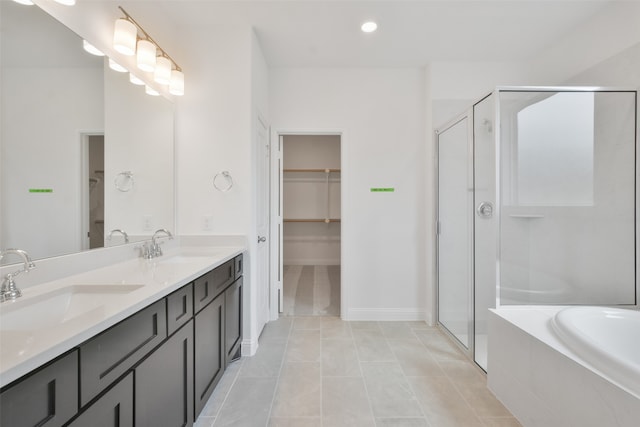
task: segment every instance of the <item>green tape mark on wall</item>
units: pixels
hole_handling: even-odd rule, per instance
[[[46,189],[29,189],[29,192],[32,193],[52,193],[53,191],[53,189],[48,189],[44,188]]]
[[[395,188],[371,188],[370,191],[373,192],[394,192],[395,190]]]

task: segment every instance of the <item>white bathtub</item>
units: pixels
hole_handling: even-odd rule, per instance
[[[640,360],[640,325],[639,312],[629,310],[581,307],[535,306],[510,306],[490,310],[488,320],[489,340],[488,387],[518,419],[524,427],[638,427],[640,418],[639,364]],[[556,332],[556,327],[574,333]]]
[[[636,395],[640,395],[640,311],[616,308],[598,307],[581,307],[566,308],[558,312],[552,319],[552,327],[566,345],[578,354],[587,362],[607,376]]]

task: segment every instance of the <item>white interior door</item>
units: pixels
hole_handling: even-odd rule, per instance
[[[256,252],[257,260],[257,275],[256,279],[257,301],[257,330],[259,334],[270,317],[270,181],[270,157],[269,134],[268,126],[263,120],[259,118],[256,125],[257,181],[257,248]]]

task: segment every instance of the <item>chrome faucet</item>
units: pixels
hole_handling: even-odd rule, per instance
[[[151,254],[150,258],[154,258],[163,255],[163,253],[159,243],[157,241],[158,237],[163,237],[158,234],[163,233],[170,239],[173,239],[173,235],[166,229],[159,229],[155,231],[152,237],[151,247],[150,250]]]
[[[23,260],[24,264],[23,269],[6,274],[2,282],[0,289],[0,303],[9,300],[14,300],[21,296],[22,294],[20,290],[16,285],[14,279],[17,276],[21,273],[30,271],[31,269],[35,268],[35,265],[28,254],[24,251],[19,249],[7,249],[0,252],[0,260],[7,255],[14,254],[20,256]]]
[[[124,237],[125,243],[129,243],[129,239],[128,235],[124,230],[120,229],[115,229],[111,230],[107,237],[108,242],[109,241],[111,240],[114,233],[119,233],[123,235]]]

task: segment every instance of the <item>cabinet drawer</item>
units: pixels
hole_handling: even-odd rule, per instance
[[[234,262],[235,260],[235,279],[237,279],[241,276],[243,275],[243,255],[238,255],[240,256],[235,257]]]
[[[80,352],[81,405],[85,405],[102,390],[122,375],[143,357],[164,340],[167,336],[166,307],[165,300],[162,299],[81,345]]]
[[[199,278],[194,281],[194,312],[198,312],[203,308],[217,296],[229,285],[233,282],[234,278],[235,264],[234,260],[232,259]]]
[[[78,412],[78,354],[76,350],[11,386],[0,394],[0,426],[23,427],[44,426],[48,427],[61,426]]]
[[[133,427],[134,423],[133,414],[133,373],[129,373],[126,377],[119,381],[113,388],[108,391],[95,402],[90,407],[71,423],[67,427]]]
[[[167,334],[171,335],[192,318],[193,314],[193,284],[189,284],[169,295],[167,298]]]

